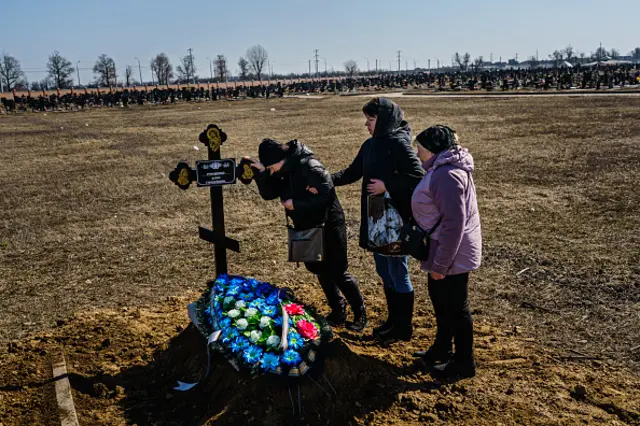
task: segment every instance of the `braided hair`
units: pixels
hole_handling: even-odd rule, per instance
[[[416,141],[423,147],[434,154],[437,154],[443,151],[451,148],[459,144],[457,133],[453,129],[448,126],[440,125],[436,125],[431,127],[430,127],[422,132],[416,137]]]

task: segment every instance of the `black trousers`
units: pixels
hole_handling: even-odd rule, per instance
[[[343,221],[335,223],[328,222],[325,226],[325,235],[324,260],[321,262],[305,263],[305,267],[311,272],[317,276],[331,309],[335,311],[343,310],[345,303],[345,297],[355,315],[365,311],[364,301],[356,279],[348,272],[347,239],[346,225]]]
[[[452,350],[452,339],[455,344],[455,359],[462,362],[474,362],[473,347],[473,323],[468,300],[468,289],[469,273],[447,276],[442,280],[434,280],[429,273],[428,284],[428,292],[434,308],[437,327],[437,333],[433,348],[439,353],[445,353]]]

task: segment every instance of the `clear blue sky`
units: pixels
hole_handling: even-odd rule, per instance
[[[361,69],[375,66],[375,59],[379,59],[382,68],[397,67],[396,52],[402,49],[402,69],[406,59],[411,69],[415,60],[419,67],[436,66],[436,58],[450,64],[453,52],[469,52],[473,58],[482,55],[487,60],[492,52],[494,60],[512,58],[517,52],[521,61],[539,52],[540,58],[571,43],[576,50],[591,53],[601,41],[606,48],[616,47],[624,54],[640,44],[638,13],[640,8],[639,0],[622,0],[607,2],[588,0],[541,0],[526,2],[499,0],[478,1],[378,0],[327,0],[308,2],[290,0],[240,1],[111,0],[106,2],[86,0],[4,0],[1,8],[3,20],[0,50],[19,58],[30,82],[43,79],[47,57],[55,49],[74,63],[80,61],[82,83],[93,79],[91,68],[99,54],[106,53],[115,59],[120,77],[126,65],[134,66],[134,77],[138,75],[136,56],[141,59],[144,80],[150,80],[149,61],[158,52],[166,52],[175,66],[189,47],[193,48],[199,76],[209,76],[209,63],[206,57],[225,54],[232,74],[237,72],[237,61],[251,45],[260,44],[266,48],[277,73],[306,72],[314,49],[319,49],[321,71],[326,60],[328,68],[342,69],[344,61],[354,58]]]

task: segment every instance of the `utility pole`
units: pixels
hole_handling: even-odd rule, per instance
[[[401,50],[398,50],[397,52],[398,68],[398,72],[402,71],[401,70]]]
[[[317,49],[315,49],[315,70],[316,78],[318,78],[318,66],[319,62],[318,55],[319,50]]]
[[[378,59],[374,60],[376,61],[376,74],[378,74]]]
[[[515,58],[516,62],[518,62],[518,53],[516,53]]]
[[[79,63],[82,61],[77,61],[76,66],[77,75],[78,85],[79,86],[81,85],[80,80],[79,67]]]
[[[408,60],[405,59],[405,69],[408,73]]]
[[[309,60],[309,78],[311,78],[311,60]]]
[[[428,59],[428,70],[431,71],[431,68],[430,59]]]
[[[490,62],[492,65],[493,61],[493,54],[491,51],[490,56]]]
[[[140,61],[137,57],[135,58],[138,62],[139,68],[140,84],[142,85],[143,83],[141,69]]]

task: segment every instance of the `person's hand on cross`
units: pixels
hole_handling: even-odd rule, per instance
[[[251,166],[260,172],[262,172],[266,169],[264,165],[259,161],[251,158],[247,156],[246,156],[242,158],[251,161]]]

